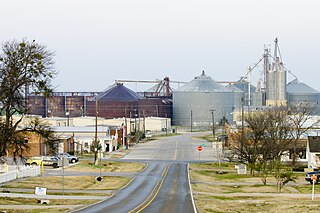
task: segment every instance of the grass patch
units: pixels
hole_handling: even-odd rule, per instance
[[[82,177],[74,176],[64,176],[64,189],[70,189],[81,190],[90,189],[111,190],[115,190],[119,189],[127,184],[131,178],[114,176],[110,177],[109,176],[103,177],[103,181],[96,181],[94,176],[80,176]],[[55,177],[38,177],[22,180],[18,182],[14,182],[6,184],[1,187],[5,188],[29,188],[42,187],[50,189],[61,189],[62,179],[60,175]]]
[[[318,211],[320,204],[317,202],[311,201],[311,198],[305,198],[277,197],[268,196],[262,197],[252,197],[251,193],[264,193],[269,195],[277,192],[276,180],[273,174],[270,174],[267,179],[267,185],[263,185],[259,176],[252,177],[251,175],[237,175],[236,171],[233,163],[232,168],[228,165],[224,165],[224,169],[221,171],[226,171],[226,174],[217,174],[218,169],[213,167],[213,163],[207,163],[205,164],[190,164],[190,170],[191,179],[196,182],[191,186],[194,192],[196,205],[200,213],[201,212],[278,212],[282,213],[287,212],[295,213],[302,212],[311,212]],[[295,184],[288,184],[282,189],[281,193],[302,193],[307,194],[311,193],[312,186],[304,180],[305,174],[303,173],[295,173],[297,179]],[[316,193],[320,193],[320,184],[318,184],[315,189]],[[238,196],[234,193],[244,193],[249,196]]]
[[[244,181],[242,180],[248,179],[248,181],[251,177],[248,175],[238,175],[237,173],[233,172],[229,172],[225,174],[217,174],[217,171],[209,170],[191,170],[191,178],[194,180],[206,182],[229,182]],[[255,178],[256,181],[260,181],[260,179],[259,178]]]
[[[202,164],[196,163],[190,163],[189,165],[190,169],[197,170],[203,169],[208,170],[218,170],[222,169],[224,170],[237,171],[235,170],[235,166],[236,164],[234,163],[220,162],[220,167],[218,167],[218,162],[209,162],[205,163],[200,163]]]
[[[182,134],[178,133],[169,133],[167,134],[163,133],[165,134],[154,135],[155,140],[156,139],[166,137],[177,136]]]
[[[4,210],[8,213],[40,213],[44,212],[48,213],[65,212],[70,212],[70,211],[85,205],[90,205],[98,202],[102,200],[65,200],[51,199],[49,204],[44,205],[39,203],[38,199],[26,198],[10,198],[0,197],[0,205],[7,205],[8,207],[0,210],[4,211]],[[32,209],[20,209],[18,208],[14,209],[13,206],[18,206],[21,205],[29,205],[33,207]],[[52,206],[51,208],[49,207]]]
[[[208,196],[212,199],[215,199],[225,201],[234,200],[237,198],[232,197],[218,196]]]
[[[101,171],[104,172],[138,172],[144,169],[145,165],[146,164],[135,162],[118,162],[106,161],[102,160],[101,165]],[[75,171],[82,172],[80,171],[87,172],[96,172],[100,171],[100,162],[98,162],[98,165],[93,164],[93,160],[84,160],[77,164],[71,167],[66,168],[66,170],[71,171]]]
[[[262,185],[264,184],[258,185],[213,185],[198,183],[200,184],[192,184],[192,187],[193,191],[197,192],[208,193],[215,193],[222,194],[221,196],[223,196],[223,194],[237,193],[248,193],[249,196],[251,192],[252,193],[277,193],[277,190],[276,185]],[[290,192],[285,186],[282,190],[282,193],[290,193]]]
[[[102,192],[96,193],[84,193],[86,192],[81,193],[65,192],[64,191],[64,195],[71,196],[100,196],[102,197],[109,196],[113,195],[110,193],[100,193]],[[6,193],[23,194],[34,194],[34,191],[30,191],[26,192],[18,191],[10,192],[10,188],[5,189],[9,191],[9,192]],[[46,195],[62,195],[62,191],[57,192],[53,192],[47,191]]]
[[[217,141],[213,139],[213,135],[212,134],[208,134],[210,135],[206,135],[196,136],[193,138],[205,140],[209,142],[212,142]]]
[[[206,213],[213,212],[271,212],[284,213],[288,212],[292,213],[309,212],[317,212],[320,206],[318,202],[314,202],[309,198],[303,198],[295,199],[297,198],[273,197],[253,197],[249,196],[243,197],[234,197],[230,199],[224,199],[220,197],[204,195],[195,195],[195,201],[200,213],[201,211]]]
[[[44,213],[42,212],[48,213],[67,212],[71,210],[63,207],[59,208],[53,207],[55,208],[49,208],[33,209],[27,209],[29,210],[21,209],[1,209],[7,213]]]
[[[292,186],[294,188],[300,192],[300,193],[304,193],[306,194],[310,193],[311,195],[312,189],[312,185],[310,183],[306,182],[305,184]],[[318,184],[316,184],[315,187],[315,192],[316,194],[320,193],[320,185]]]
[[[0,197],[0,205],[36,205],[43,206],[43,205],[38,203],[38,199],[28,198],[14,198]],[[101,201],[99,200],[75,200],[51,199],[49,204],[47,205],[83,205],[84,203],[87,205]]]

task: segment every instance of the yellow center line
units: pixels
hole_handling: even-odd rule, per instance
[[[167,163],[165,168],[161,175],[161,180],[159,180],[154,188],[148,197],[139,205],[135,208],[132,210],[128,212],[131,213],[136,212],[138,213],[145,209],[155,198],[158,194],[163,184],[165,177],[166,177],[169,170],[169,168],[171,165],[171,163]],[[148,201],[149,199],[149,203]]]

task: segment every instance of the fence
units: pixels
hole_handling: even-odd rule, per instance
[[[40,166],[17,166],[19,165],[15,166],[2,164],[0,166],[0,172],[4,172],[1,174],[0,175],[0,183],[2,183],[17,179],[17,178],[30,177],[35,177],[39,175],[40,175],[41,171]]]

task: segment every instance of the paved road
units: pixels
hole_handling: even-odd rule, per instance
[[[187,163],[172,163],[169,169],[167,176],[159,193],[155,199],[142,211],[145,212],[187,212],[194,212],[190,192],[188,179],[186,177],[188,176],[187,167]]]
[[[167,167],[168,163],[164,163],[160,162],[161,163],[150,163],[144,171],[136,176],[134,180],[128,186],[121,190],[112,197],[104,202],[91,206],[77,212],[118,212],[116,213],[128,212],[138,206],[145,201],[152,192],[157,183],[163,179],[162,173],[164,172]]]
[[[198,146],[204,144],[203,150],[200,153],[200,161],[210,161],[215,160],[214,155],[212,151],[211,143],[201,139],[197,139],[194,137],[203,134],[211,134],[208,132],[206,133],[187,133],[182,135],[171,137],[164,138],[160,140],[143,143],[136,145],[135,149],[128,154],[122,159],[133,160],[147,160],[170,161],[181,161],[190,162],[199,160],[199,153],[197,149]]]
[[[194,212],[189,184],[187,162],[201,160],[214,160],[210,144],[203,140],[195,139],[192,137],[200,133],[187,133],[187,134],[171,137],[164,138],[160,140],[143,143],[138,144],[132,151],[123,158],[124,161],[141,161],[149,163],[147,167],[142,173],[136,175],[134,180],[125,188],[117,193],[109,199],[96,205],[91,206],[78,212],[142,212],[181,212],[188,213]],[[200,156],[197,147],[202,144],[206,144]]]

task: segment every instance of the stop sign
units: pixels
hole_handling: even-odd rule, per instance
[[[201,147],[203,146],[198,146],[198,148],[197,148],[199,152],[201,152],[203,148]]]

